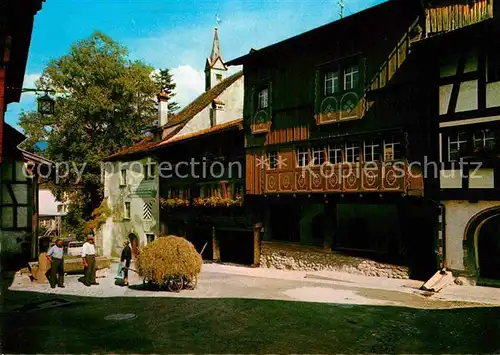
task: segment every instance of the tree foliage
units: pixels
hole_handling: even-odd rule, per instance
[[[172,100],[176,94],[175,93],[176,85],[170,72],[169,69],[165,69],[157,71],[154,76],[154,80],[160,87],[160,91],[167,93],[169,98],[168,107],[169,112],[177,111],[180,107],[176,102]]]
[[[28,136],[27,148],[33,150],[35,143],[43,139],[47,141],[47,148],[42,154],[55,162],[69,162],[79,169],[85,168],[82,179],[76,182],[76,170],[71,167],[68,177],[58,182],[52,182],[51,187],[59,201],[69,198],[70,206],[66,221],[75,228],[71,232],[82,234],[85,221],[89,219],[93,210],[98,207],[102,198],[102,186],[100,166],[102,159],[143,138],[145,129],[153,123],[157,116],[155,97],[160,88],[160,83],[152,78],[153,68],[139,61],[129,60],[127,49],[101,32],[94,32],[89,38],[76,42],[67,54],[50,62],[37,83],[37,87],[41,89],[48,88],[57,90],[55,115],[44,116],[34,112],[24,112],[20,118],[20,124]],[[73,193],[64,195],[68,190]]]

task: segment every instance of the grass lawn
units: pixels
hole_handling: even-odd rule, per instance
[[[76,303],[68,306],[30,312],[7,312],[3,314],[2,353],[263,353],[492,353],[500,349],[500,308],[469,308],[442,310],[425,310],[395,307],[335,305],[329,304],[263,300],[225,299],[197,299],[153,297],[123,298],[104,298],[60,297]],[[6,303],[13,302],[24,304],[41,299],[49,299],[55,296],[9,291],[6,295]],[[138,317],[132,320],[112,321],[103,318],[113,313],[134,313]]]

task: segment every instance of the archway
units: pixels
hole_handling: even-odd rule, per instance
[[[139,242],[137,235],[133,234],[135,233],[130,233],[128,236],[128,238],[130,242],[133,257],[135,257],[137,254],[137,250]]]
[[[500,206],[487,209],[473,216],[466,226],[464,238],[464,265],[466,270],[470,276],[485,278],[500,279]]]

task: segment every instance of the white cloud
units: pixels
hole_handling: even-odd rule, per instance
[[[202,93],[203,93],[205,81],[204,76],[204,72],[196,69],[189,65],[181,65],[170,70],[173,77],[173,79],[177,86],[175,91],[176,95],[174,99],[181,107],[181,108],[185,106]]]
[[[29,74],[25,75],[23,84],[23,88],[36,88],[36,83],[40,77],[42,75],[39,73],[31,73],[33,74]],[[27,97],[29,96],[34,97],[35,93],[33,92],[27,92],[22,94],[25,95]]]

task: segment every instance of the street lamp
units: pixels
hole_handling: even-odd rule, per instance
[[[55,100],[50,97],[47,92],[42,97],[37,98],[38,104],[38,112],[43,115],[53,115],[55,111]]]
[[[43,115],[53,115],[55,111],[55,100],[50,97],[49,93],[55,94],[57,91],[48,89],[42,90],[31,88],[20,88],[22,89],[9,87],[6,89],[13,90],[17,90],[22,92],[20,93],[29,92],[33,92],[37,93],[40,92],[44,92],[45,94],[37,99],[38,105],[38,112]]]

